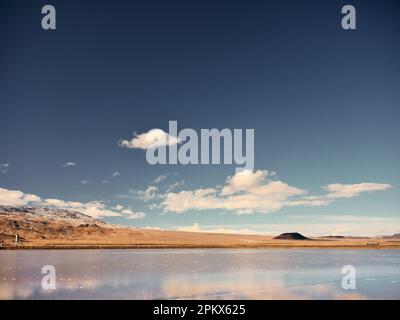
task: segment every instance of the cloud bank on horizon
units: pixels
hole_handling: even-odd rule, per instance
[[[75,201],[68,201],[57,199],[53,199],[51,198],[45,199],[33,194],[27,194],[21,191],[15,190],[9,190],[4,188],[0,188],[0,205],[7,206],[36,206],[49,207],[59,209],[69,210],[81,212],[94,218],[113,217],[123,217],[127,219],[143,219],[146,215],[142,212],[135,212],[128,208],[118,205],[112,208],[108,208],[104,202],[100,201],[92,201],[84,203]]]
[[[334,183],[323,186],[326,194],[319,196],[310,196],[306,190],[289,185],[282,181],[270,179],[271,175],[265,170],[258,170],[254,172],[245,170],[227,178],[224,186],[220,187],[202,188],[198,189],[167,193],[161,205],[165,212],[169,212],[182,213],[191,210],[201,210],[220,209],[234,212],[238,214],[267,213],[275,212],[285,207],[304,206],[325,206],[341,198],[352,198],[358,196],[363,193],[386,190],[392,187],[390,184],[382,183],[369,183],[347,184]]]
[[[341,184],[336,183],[323,186],[326,194],[319,196],[310,196],[306,190],[289,185],[282,181],[272,179],[274,173],[269,173],[265,170],[258,170],[254,172],[245,170],[227,178],[223,186],[173,192],[168,188],[164,194],[158,193],[159,187],[149,186],[146,190],[136,192],[136,197],[145,202],[161,200],[160,204],[151,203],[151,206],[161,208],[166,212],[182,213],[192,210],[200,211],[214,209],[226,210],[240,215],[258,213],[266,214],[278,211],[285,207],[304,206],[325,206],[339,199],[355,197],[367,192],[382,191],[391,188],[391,184],[376,183]],[[0,205],[19,206],[31,205],[44,206],[79,211],[95,218],[108,217],[124,217],[128,219],[143,219],[146,215],[141,212],[135,212],[120,205],[110,208],[102,201],[91,201],[86,203],[56,199],[45,199],[33,194],[27,194],[21,191],[0,188]],[[157,178],[156,181],[161,180],[165,178]]]
[[[341,236],[345,235],[352,236],[378,236],[395,234],[399,232],[399,227],[400,219],[396,218],[386,218],[362,216],[345,216],[331,217],[323,216],[322,222],[309,223],[299,222],[295,224],[279,223],[257,224],[246,224],[238,226],[236,225],[202,225],[196,222],[191,225],[183,226],[176,228],[177,231],[204,233],[238,234],[255,235],[275,235],[289,231],[294,232],[298,232],[312,237],[327,236]],[[331,224],[323,220],[334,220],[335,223]],[[317,217],[313,216],[313,220],[322,216]],[[156,228],[162,230],[162,228]]]

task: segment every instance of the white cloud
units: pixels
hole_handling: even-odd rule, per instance
[[[137,220],[142,219],[146,217],[146,214],[142,212],[132,212],[131,214],[127,214],[125,218],[128,219],[133,220]]]
[[[357,196],[364,192],[370,192],[374,191],[385,190],[391,186],[387,184],[365,183],[351,185],[337,184],[331,184],[323,187],[328,193],[322,196],[308,196],[306,190],[291,186],[279,180],[270,180],[268,177],[268,172],[259,170],[255,172],[246,170],[227,178],[225,185],[221,188],[217,187],[213,188],[190,190],[192,191],[170,192],[166,193],[164,200],[161,204],[165,212],[171,212],[182,213],[189,210],[201,210],[218,209],[232,211],[238,214],[250,214],[255,212],[264,213],[276,212],[285,207],[304,206],[325,206],[340,198],[349,198]]]
[[[329,184],[323,187],[328,193],[327,196],[329,198],[351,198],[359,195],[364,192],[369,192],[385,190],[391,187],[391,184],[370,183],[348,184],[342,184],[337,183],[333,184]]]
[[[68,161],[69,162],[66,162],[61,166],[65,168],[70,167],[75,167],[78,165],[74,162]]]
[[[10,190],[2,188],[0,188],[0,205],[9,206],[22,206],[30,204],[30,203],[39,202],[41,201],[40,197],[35,196],[37,195],[28,194],[24,194],[23,192],[15,190]]]
[[[142,229],[150,230],[154,230],[158,231],[163,230],[162,228],[155,226],[147,226]]]
[[[181,181],[177,181],[169,185],[166,189],[165,193],[169,193],[170,192],[176,188],[180,186],[183,186],[184,184],[184,180],[179,180]]]
[[[181,227],[179,227],[175,230],[180,231],[189,232],[210,233],[232,234],[245,234],[249,235],[254,234],[261,234],[261,233],[255,230],[244,228],[236,228],[222,227],[202,228],[196,221],[193,225],[189,226]]]
[[[258,170],[254,173],[249,170],[245,170],[239,173],[238,173],[233,176],[228,177],[226,184],[222,190],[221,195],[229,195],[240,191],[244,191],[258,186],[262,184],[265,180],[268,173],[267,171]]]
[[[201,230],[199,225],[196,221],[194,224],[190,226],[182,227],[177,228],[178,231],[193,232],[200,232]]]
[[[143,133],[138,135],[135,134],[131,140],[122,140],[118,143],[121,147],[125,147],[131,149],[136,148],[146,150],[153,147],[167,146],[179,144],[180,140],[176,137],[171,136],[167,133],[160,129],[151,129],[147,133]]]
[[[162,208],[161,204],[152,203],[147,206],[150,210],[161,209],[162,209]]]
[[[149,186],[146,190],[142,191],[142,190],[137,191],[136,193],[137,197],[145,201],[149,201],[155,199],[157,196],[158,187],[153,186]]]
[[[0,173],[2,174],[6,174],[8,171],[10,166],[9,163],[3,163],[5,164],[0,164]]]
[[[132,214],[133,214],[133,211],[130,209],[125,209],[120,212],[127,215]]]
[[[167,193],[162,205],[165,209],[167,211],[179,213],[194,209],[200,210],[215,209],[222,209],[222,203],[217,200],[216,194],[217,190],[209,188],[211,189],[199,189],[192,191],[183,191],[176,193]]]
[[[323,189],[328,193],[321,196],[308,196],[298,200],[292,201],[289,203],[287,203],[287,206],[297,206],[301,205],[306,206],[324,206],[328,205],[336,200],[341,199],[357,197],[363,193],[368,192],[380,191],[389,189],[391,186],[390,184],[370,183],[348,184],[343,184],[336,183],[323,186]]]
[[[107,209],[106,205],[102,202],[98,201],[92,201],[85,203],[71,201],[67,201],[56,199],[45,199],[41,204],[42,206],[68,210],[77,211],[85,214],[95,218],[106,217],[113,217],[120,216],[119,213],[112,210]]]
[[[87,180],[83,180],[82,179],[81,184],[87,184],[90,182]]]
[[[123,206],[118,204],[119,205],[117,205],[114,207],[112,208],[118,211],[120,211],[124,209],[124,207]]]
[[[109,209],[103,201],[92,201],[84,203],[75,201],[67,201],[59,199],[47,198],[49,199],[44,199],[32,194],[26,194],[20,191],[0,188],[0,205],[9,206],[29,206],[27,205],[42,207],[47,207],[68,210],[77,211],[95,218],[108,217],[115,217],[120,216],[129,219],[140,219],[145,217],[145,214],[140,212],[135,213],[129,209],[125,209],[122,205],[118,205],[114,208]]]
[[[119,171],[115,171],[112,173],[112,177],[116,177],[120,176],[120,172]]]
[[[121,205],[117,204],[113,209],[119,211],[120,213],[125,219],[134,220],[142,219],[146,217],[146,214],[142,212],[135,212],[131,209],[129,208],[125,208]]]
[[[248,214],[256,212],[267,213],[273,212],[279,210],[284,207],[286,202],[292,197],[297,197],[306,193],[304,190],[290,186],[280,181],[274,181],[268,180],[266,171],[260,171],[253,172],[246,170],[228,178],[224,187],[220,190],[216,188],[199,189],[192,191],[183,191],[176,193],[167,193],[165,199],[162,204],[166,211],[181,213],[188,210],[195,209],[199,210],[214,209],[223,209],[233,211],[239,214]]]
[[[162,174],[164,175],[160,175],[155,179],[153,181],[154,184],[157,184],[164,180],[168,177],[168,174]]]

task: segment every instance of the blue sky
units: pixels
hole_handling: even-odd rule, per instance
[[[117,212],[128,210],[133,213],[103,219],[114,223],[175,229],[210,230],[233,229],[242,232],[261,232],[301,231],[310,234],[327,233],[350,234],[400,232],[398,203],[400,111],[400,59],[398,1],[351,1],[357,10],[357,30],[343,31],[340,24],[343,1],[158,1],[51,1],[57,11],[57,30],[44,32],[40,26],[42,1],[0,1],[0,166],[0,187],[44,198],[102,205],[96,209]],[[164,212],[167,191],[176,193],[214,187],[219,192],[235,172],[235,165],[148,165],[144,150],[120,148],[117,142],[157,127],[167,132],[169,120],[177,120],[179,128],[255,129],[255,170],[275,172],[274,176],[266,175],[260,184],[264,186],[274,180],[307,192],[307,198],[329,194],[323,187],[331,184],[352,185],[367,183],[391,185],[383,190],[362,191],[319,206],[300,205],[286,206],[269,213],[255,211],[249,214],[218,208],[189,208],[183,212]],[[151,199],[144,201],[142,192],[152,186],[158,188]],[[158,183],[153,180],[162,175],[167,177]],[[14,200],[24,196],[12,194]]]

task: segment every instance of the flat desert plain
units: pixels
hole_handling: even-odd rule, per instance
[[[286,239],[277,239],[273,236],[267,235],[252,235],[169,231],[118,226],[106,223],[79,213],[65,211],[59,212],[30,209],[0,208],[0,249],[18,249],[81,248],[354,248],[377,249],[400,248],[400,238],[394,236],[390,237],[371,238],[329,237],[297,239],[295,233],[286,234]]]

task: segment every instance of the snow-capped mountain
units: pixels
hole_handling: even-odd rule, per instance
[[[105,226],[105,223],[97,219],[91,217],[85,214],[75,211],[61,209],[57,209],[40,207],[22,207],[4,206],[0,206],[0,214],[10,215],[25,216],[28,218],[39,218],[45,221],[63,221],[68,222],[72,224],[93,224]]]
[[[63,243],[67,241],[78,241],[84,243],[87,238],[103,237],[113,233],[116,227],[79,212],[67,210],[50,208],[36,207],[22,207],[0,206],[0,246],[9,246],[17,241],[21,244],[32,243]]]

